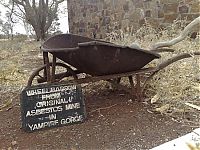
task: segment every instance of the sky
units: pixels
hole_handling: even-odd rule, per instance
[[[67,12],[63,14],[59,14],[58,16],[59,18],[60,28],[63,33],[68,33],[69,29],[68,24],[68,14]],[[14,35],[15,33],[26,34],[23,24],[24,23],[19,23],[21,22],[17,23],[14,26]],[[1,14],[0,18],[3,20],[5,20],[5,13],[7,9],[3,6],[0,3],[0,10]],[[64,8],[65,6],[66,8],[67,4],[68,3],[64,2],[60,5],[60,7],[63,11]]]

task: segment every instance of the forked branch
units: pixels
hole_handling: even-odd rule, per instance
[[[157,49],[163,47],[168,47],[173,45],[185,39],[189,33],[191,33],[194,29],[198,28],[199,31],[200,25],[200,17],[197,17],[197,18],[193,20],[190,24],[188,24],[178,37],[175,38],[169,41],[159,42],[155,44],[152,46],[151,47],[152,51],[154,49]]]

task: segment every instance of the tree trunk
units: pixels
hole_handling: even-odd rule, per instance
[[[35,27],[34,29],[36,36],[36,40],[38,41],[43,40],[44,41],[46,37],[46,33],[45,32],[42,28],[38,27]]]
[[[41,38],[40,38],[43,42],[46,38],[46,32],[43,30],[41,30]]]

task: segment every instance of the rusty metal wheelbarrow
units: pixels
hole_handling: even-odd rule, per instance
[[[27,86],[31,86],[33,81],[36,76],[40,77],[37,79],[38,83],[50,83],[61,82],[64,78],[69,77],[73,77],[73,79],[65,82],[72,82],[77,84],[100,81],[101,80],[105,80],[110,82],[117,87],[125,89],[131,93],[136,96],[137,99],[141,99],[143,91],[141,85],[141,75],[148,74],[150,78],[157,72],[177,60],[190,56],[186,54],[169,60],[155,67],[149,68],[145,68],[146,65],[153,60],[160,58],[159,54],[153,51],[149,51],[140,49],[135,49],[125,46],[121,46],[111,43],[103,41],[80,36],[71,34],[61,34],[50,38],[40,47],[43,52],[44,65],[39,68],[35,70],[29,78]],[[130,89],[120,84],[120,79],[123,77],[128,77],[132,89]],[[56,67],[58,66],[65,68],[65,71],[60,73],[56,73]],[[80,79],[78,75],[83,73],[88,75]],[[52,62],[50,62],[49,54],[52,54]],[[63,62],[56,62],[60,60]],[[149,79],[147,77],[146,81]],[[42,72],[42,75],[39,73]],[[133,78],[134,75],[135,81]]]

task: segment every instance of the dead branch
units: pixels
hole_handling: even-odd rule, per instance
[[[186,105],[193,108],[194,109],[196,109],[200,111],[200,106],[195,105],[190,103],[185,103],[185,105]]]
[[[163,49],[158,49],[150,50],[157,53],[168,52],[174,52],[176,50],[167,48],[161,48]]]
[[[177,61],[182,60],[182,59],[191,57],[195,55],[200,55],[200,52],[194,52],[192,53],[183,53],[179,55],[175,56],[160,64],[159,64],[157,68],[159,69],[157,70],[160,70]]]
[[[11,12],[10,15],[11,18],[13,14],[19,18],[23,20],[24,18],[21,14],[16,12],[15,10],[14,12],[14,7],[19,5],[14,5],[14,1],[12,1],[12,7],[9,6],[11,5],[8,5],[2,2],[0,2],[1,5],[6,8]],[[11,20],[14,24],[15,22]],[[19,8],[19,7],[18,6],[18,8]],[[23,12],[22,11],[22,13],[23,13]]]
[[[186,58],[193,57],[195,55],[199,55],[200,57],[200,52],[194,52],[192,53],[183,53],[175,56],[165,61],[157,66],[155,71],[152,73],[151,74],[146,80],[144,83],[142,90],[143,91],[148,81],[150,81],[155,74],[166,67],[173,63]]]
[[[161,47],[168,47],[174,45],[179,42],[185,39],[189,33],[190,33],[200,25],[200,17],[197,17],[197,18],[193,20],[190,24],[188,24],[178,37],[173,39],[169,41],[159,42],[151,46],[152,51],[153,49],[157,49]]]

